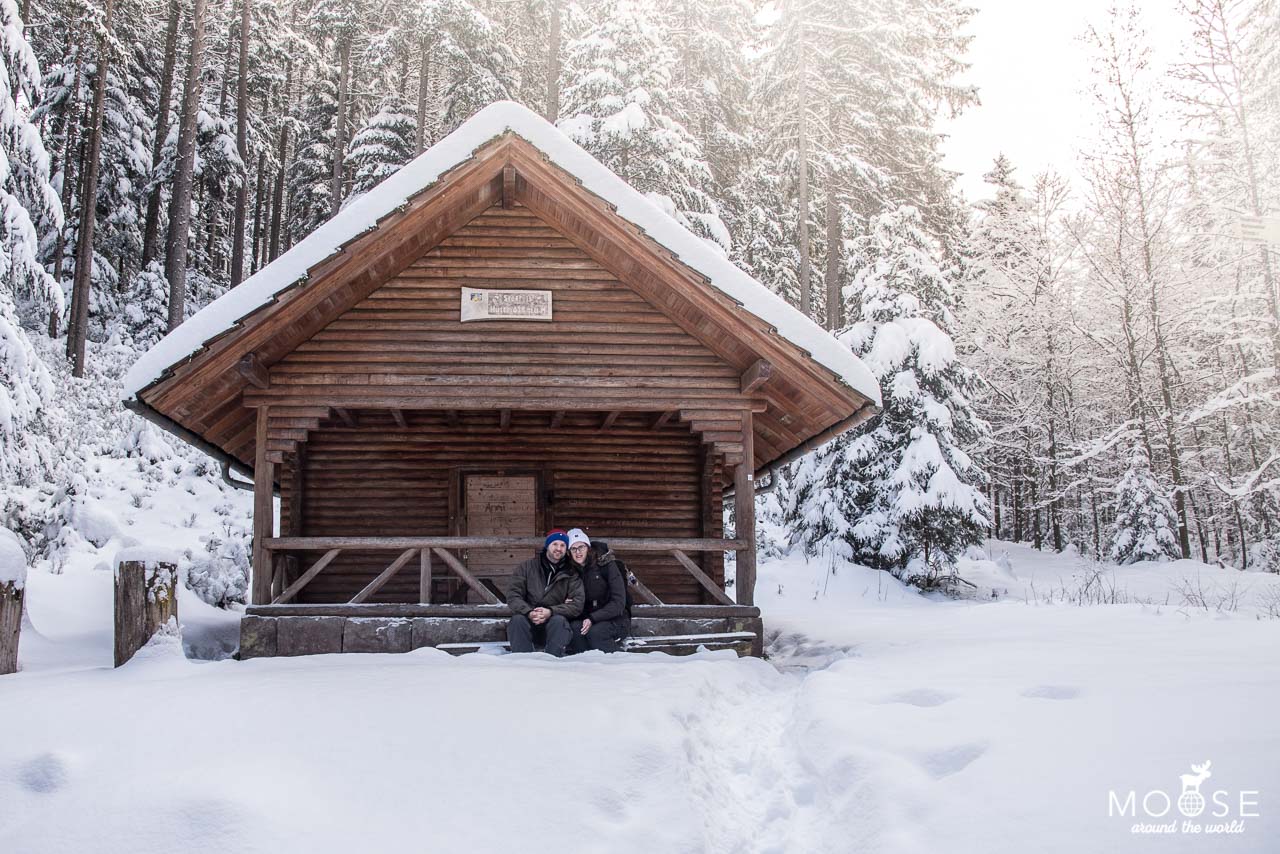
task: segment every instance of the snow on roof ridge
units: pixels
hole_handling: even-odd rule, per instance
[[[544,153],[554,163],[583,182],[584,187],[614,205],[618,214],[675,254],[686,265],[707,277],[713,286],[743,306],[875,404],[881,405],[880,389],[872,372],[844,345],[653,204],[548,121],[519,103],[503,101],[487,105],[451,133],[323,224],[268,265],[218,298],[164,337],[134,363],[123,381],[126,400],[159,378],[166,369],[198,351],[205,341],[220,333],[294,283],[306,277],[308,270],[338,252],[341,246],[399,208],[450,169],[468,160],[479,146],[508,131],[513,132]]]

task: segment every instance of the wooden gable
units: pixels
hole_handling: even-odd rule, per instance
[[[726,414],[747,405],[755,410],[754,465],[764,466],[806,441],[875,411],[870,402],[657,245],[518,136],[507,134],[493,139],[397,211],[310,270],[306,278],[254,311],[138,394],[145,405],[251,468],[258,436],[252,406],[271,401],[273,416],[291,421],[302,434],[331,414],[329,406],[387,405],[437,409],[485,407],[520,410],[561,408],[568,394],[586,405],[623,411],[678,411],[713,433]],[[479,287],[527,285],[554,290],[560,318],[551,324],[458,323],[457,282],[464,279]],[[755,388],[764,362],[772,367],[772,378]]]

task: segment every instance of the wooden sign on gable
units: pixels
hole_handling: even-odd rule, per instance
[[[461,322],[491,320],[523,320],[552,321],[552,292],[548,290],[510,290],[476,289],[463,287],[461,295]]]

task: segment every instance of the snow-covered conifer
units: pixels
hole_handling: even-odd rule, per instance
[[[62,292],[37,258],[40,240],[62,226],[63,214],[60,200],[50,181],[50,160],[37,127],[31,120],[31,113],[41,95],[41,75],[36,58],[24,34],[24,25],[14,0],[0,0],[0,142],[4,156],[0,166],[0,233],[3,237],[0,277],[16,293],[61,307]]]
[[[1173,506],[1156,480],[1146,451],[1141,442],[1136,442],[1130,452],[1127,469],[1116,487],[1116,516],[1112,531],[1111,559],[1120,565],[1146,560],[1164,561],[1181,557],[1177,534],[1177,521]]]
[[[833,442],[797,465],[788,516],[808,552],[830,545],[843,556],[926,584],[951,570],[965,547],[979,542],[989,522],[987,502],[980,489],[986,477],[961,446],[974,441],[986,428],[968,402],[973,376],[959,361],[951,337],[951,289],[935,243],[925,232],[919,211],[905,206],[877,217],[863,248],[854,285],[859,320],[841,337],[875,372],[883,393],[884,412],[866,427]]]
[[[599,9],[597,23],[567,46],[560,128],[618,175],[700,236],[728,251],[731,240],[709,191],[714,181],[701,147],[687,129],[672,94],[672,71],[677,60],[669,41],[651,12],[631,0]]]
[[[346,158],[346,168],[352,179],[348,203],[380,183],[413,158],[416,134],[416,119],[407,103],[399,97],[392,97],[384,102],[354,136]]]
[[[309,84],[299,117],[299,125],[305,130],[298,143],[297,152],[289,169],[288,186],[291,213],[288,228],[294,243],[304,237],[331,216],[331,179],[333,168],[333,141],[337,111],[337,83],[331,69],[318,75]]]
[[[22,21],[14,0],[0,0],[0,231],[0,480],[31,468],[31,460],[23,453],[26,429],[52,391],[49,374],[17,320],[15,293],[50,302],[61,309],[63,294],[38,260],[40,228],[55,229],[61,226],[61,205],[49,181],[49,159],[36,126],[28,118],[40,92],[40,73],[35,56],[25,38]]]

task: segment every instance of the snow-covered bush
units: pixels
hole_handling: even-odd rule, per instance
[[[234,528],[225,524],[221,535],[213,534],[205,538],[205,555],[194,559],[187,571],[187,586],[203,600],[213,606],[225,608],[232,604],[242,604],[247,601],[251,548],[251,532],[244,528]]]

